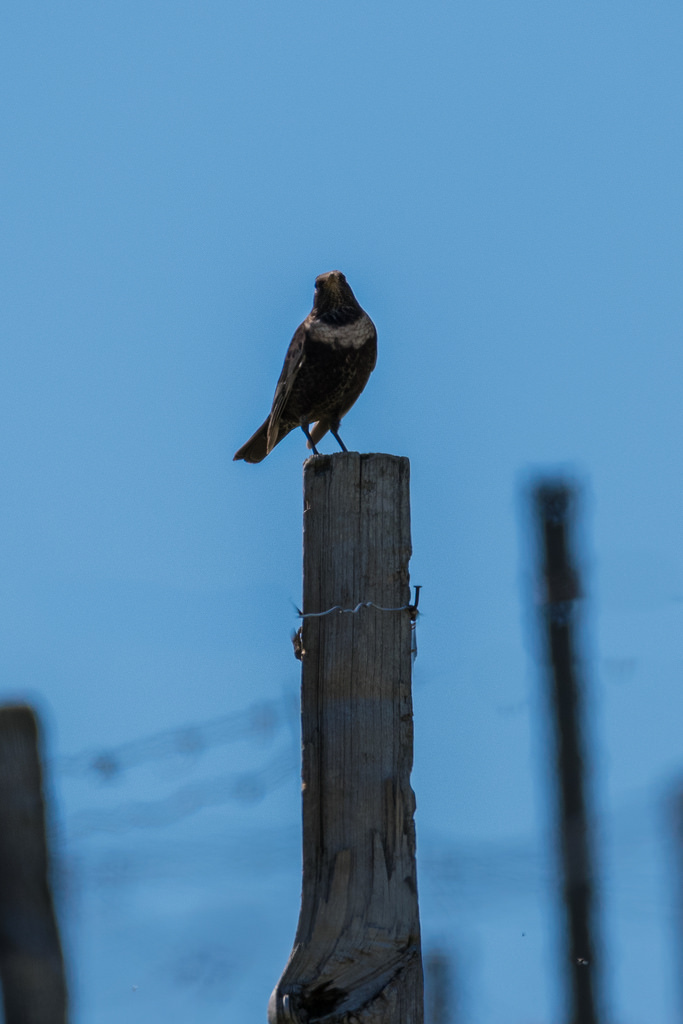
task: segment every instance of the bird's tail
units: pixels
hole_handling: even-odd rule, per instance
[[[233,460],[243,460],[250,463],[257,463],[263,460],[269,452],[268,445],[268,431],[270,420],[270,415],[247,442],[235,453]],[[279,443],[282,439],[293,428],[290,426],[284,428],[280,422],[277,439],[274,444]],[[273,443],[270,450],[275,446]]]
[[[267,454],[267,435],[270,416],[265,421],[245,444],[235,453],[233,461],[238,460],[244,460],[250,463],[257,463],[263,460]]]

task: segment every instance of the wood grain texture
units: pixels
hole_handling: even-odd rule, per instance
[[[6,1024],[65,1024],[67,1017],[67,996],[62,952],[48,879],[48,857],[41,767],[38,750],[38,725],[32,709],[25,706],[0,707],[0,973]]]
[[[320,618],[304,618],[302,642],[303,870],[302,905],[293,952],[269,1004],[269,1024],[423,1024],[422,972],[415,860],[414,798],[410,783],[413,743],[411,684],[411,620],[409,610],[389,612],[364,607],[354,614],[336,612]],[[393,456],[343,453],[310,458],[304,468],[304,614],[320,612],[337,605],[350,609],[367,600],[392,609],[410,604],[408,563],[410,554],[409,460]]]

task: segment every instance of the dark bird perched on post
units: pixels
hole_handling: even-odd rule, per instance
[[[302,428],[314,453],[318,454],[315,445],[329,429],[343,450],[347,450],[339,435],[340,422],[363,390],[376,363],[377,337],[374,324],[358,303],[343,274],[337,270],[317,276],[313,309],[296,331],[290,344],[276,389],[270,415],[249,440],[236,453],[233,459],[256,463],[262,461],[286,434],[298,426]]]

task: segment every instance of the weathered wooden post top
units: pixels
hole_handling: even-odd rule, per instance
[[[268,1021],[277,1024],[423,1024],[423,992],[415,856],[414,797],[410,784],[413,744],[411,684],[411,640],[416,608],[411,606],[408,567],[411,554],[408,459],[389,455],[346,452],[309,457],[304,466],[304,525],[303,620],[301,635],[302,701],[303,884],[300,916],[292,953],[269,1002]]]

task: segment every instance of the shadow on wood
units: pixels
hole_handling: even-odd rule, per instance
[[[413,744],[411,681],[411,620],[408,564],[410,556],[409,460],[393,456],[344,453],[309,458],[304,467],[304,614],[302,638],[303,875],[301,911],[293,952],[269,1003],[269,1024],[347,1024],[423,1024],[423,992],[415,858],[414,797],[410,784]],[[335,606],[354,609],[362,602],[372,602],[391,612],[371,607],[320,615]]]

